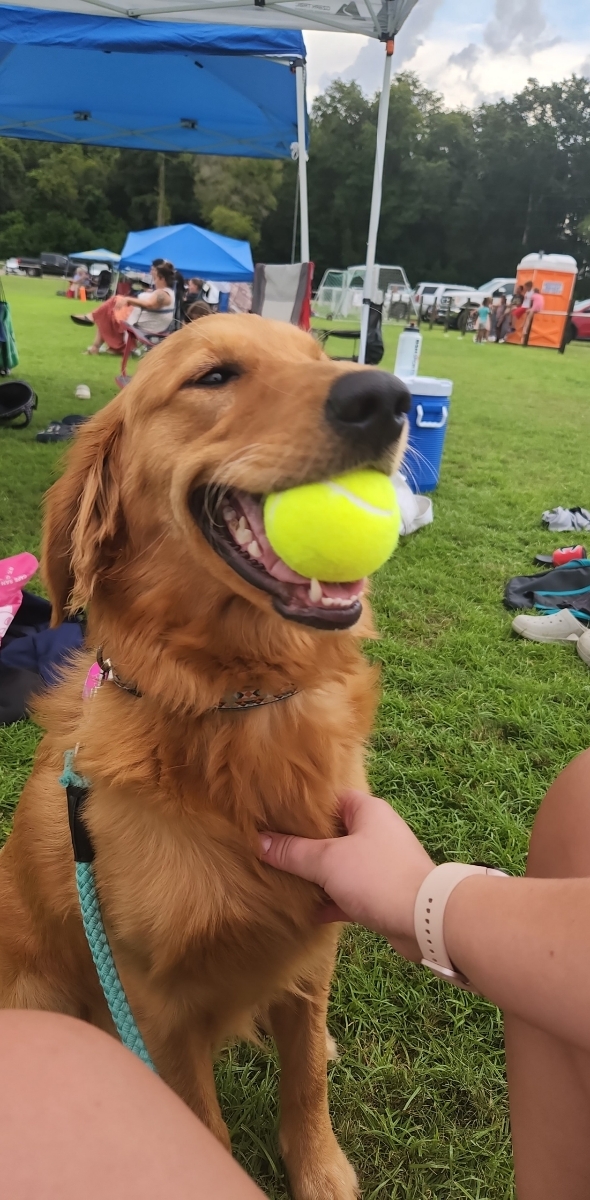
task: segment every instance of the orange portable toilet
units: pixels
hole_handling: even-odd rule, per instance
[[[563,350],[565,346],[565,336],[577,275],[577,262],[571,255],[538,253],[527,254],[517,267],[517,285],[523,286],[529,282],[540,292],[543,302],[542,310],[532,313],[529,308],[514,318],[516,328],[506,339],[509,343]]]

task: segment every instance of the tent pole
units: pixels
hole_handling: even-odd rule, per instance
[[[372,297],[377,238],[381,208],[383,168],[390,96],[392,61],[394,46],[393,39],[386,42],[386,52],[382,88],[379,102],[374,172],[367,249],[361,320],[361,334],[358,360],[360,364],[365,362],[370,306]]]
[[[295,68],[296,72],[297,123],[298,131],[298,163],[300,218],[300,257],[302,263],[309,263],[310,257],[308,208],[307,175],[306,131],[305,110],[305,93],[304,70],[303,64],[299,63]]]

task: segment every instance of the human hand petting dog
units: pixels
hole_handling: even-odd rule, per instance
[[[457,884],[449,895],[444,914],[444,936],[449,957],[475,990],[503,1009],[590,1052],[590,1027],[587,998],[590,993],[590,938],[586,916],[590,899],[590,878],[512,878],[474,873]],[[415,935],[414,914],[417,893],[435,864],[401,817],[384,801],[357,791],[348,791],[340,799],[340,815],[348,835],[322,841],[269,832],[260,833],[261,860],[322,886],[328,898],[321,920],[353,920],[385,936],[396,951],[414,962],[422,958]]]
[[[384,935],[399,953],[416,962],[420,961],[421,953],[414,932],[414,909],[417,893],[424,879],[435,866],[429,855],[404,821],[384,800],[351,789],[341,796],[339,814],[347,832],[347,836],[324,840],[306,838],[269,832],[261,834],[261,857],[264,862],[320,885],[329,899],[321,917],[323,921],[354,921]]]

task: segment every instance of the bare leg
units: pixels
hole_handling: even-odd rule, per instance
[[[358,1195],[355,1173],[338,1144],[332,1129],[328,1108],[326,1016],[329,982],[331,967],[324,987],[311,997],[289,996],[271,1007],[270,1022],[281,1060],[281,1146],[295,1200],[353,1200]]]
[[[12,1200],[86,1200],[159,1200],[163,1197],[192,1200],[264,1200],[261,1192],[176,1096],[137,1059],[112,1038],[80,1022],[51,1013],[5,1012],[0,1013],[0,1062],[3,1066],[0,1093],[0,1160],[2,1164],[2,1194]]]
[[[507,1015],[505,1022],[509,1090],[518,1200],[588,1200],[590,1190],[590,1054]],[[537,877],[590,877],[590,751],[585,751],[562,772],[549,790],[538,813],[532,833],[527,874]]]

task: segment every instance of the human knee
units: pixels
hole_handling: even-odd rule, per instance
[[[559,775],[548,791],[541,804],[533,825],[527,865],[527,875],[548,878],[590,876],[590,750],[586,750],[575,758]]]

